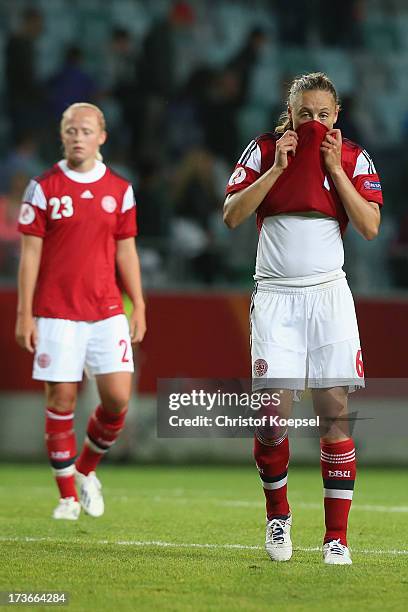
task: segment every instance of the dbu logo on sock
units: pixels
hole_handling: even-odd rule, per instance
[[[71,458],[70,457],[70,452],[69,450],[67,451],[51,451],[51,454],[50,452],[51,459],[62,460]]]
[[[333,477],[337,478],[335,477],[351,478],[351,475],[350,470],[343,470],[345,471],[340,470],[336,470],[332,471],[333,470],[328,470],[328,476],[329,478]]]

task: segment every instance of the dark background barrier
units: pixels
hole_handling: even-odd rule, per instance
[[[170,377],[243,378],[250,376],[248,310],[250,297],[248,293],[164,293],[148,292],[147,299],[148,332],[136,355],[138,366],[138,390],[142,393],[156,393],[156,378]],[[366,375],[371,378],[403,378],[408,376],[407,348],[408,344],[408,298],[359,298],[356,302]],[[31,380],[32,356],[19,349],[14,340],[14,329],[16,305],[16,291],[11,289],[0,292],[0,310],[2,322],[8,322],[0,327],[0,350],[2,365],[0,369],[0,391],[42,391],[42,384]]]

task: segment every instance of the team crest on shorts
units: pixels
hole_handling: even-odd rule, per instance
[[[112,213],[116,210],[117,206],[117,202],[115,198],[112,196],[108,195],[103,197],[101,201],[101,205],[104,211],[108,213]]]
[[[38,366],[41,368],[46,368],[50,365],[51,361],[51,356],[45,353],[42,353],[38,355],[37,360]]]
[[[264,376],[267,373],[268,369],[268,364],[265,360],[260,358],[260,359],[255,360],[253,368],[255,376],[260,377]]]

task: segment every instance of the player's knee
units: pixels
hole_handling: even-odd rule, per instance
[[[348,435],[336,433],[338,434],[331,434],[333,435],[328,434],[320,436],[320,442],[326,444],[334,444],[339,442],[343,442],[352,438]]]
[[[122,412],[127,406],[129,401],[129,397],[128,394],[122,393],[114,393],[110,394],[104,394],[104,397],[102,399],[102,403],[103,409],[109,412],[118,413]]]
[[[69,412],[73,412],[75,408],[76,402],[76,394],[68,392],[58,392],[56,393],[51,393],[49,396],[48,401],[52,408],[57,411],[62,413]]]
[[[279,435],[271,436],[269,431],[265,432],[262,428],[257,428],[254,441],[253,454],[255,461],[259,466],[270,461],[272,455],[278,452],[280,453],[283,446],[287,445],[287,429],[283,428],[279,431]]]

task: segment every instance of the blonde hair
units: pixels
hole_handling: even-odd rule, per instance
[[[106,121],[103,113],[101,109],[97,106],[93,104],[84,102],[78,102],[70,105],[63,113],[61,119],[60,126],[60,130],[62,134],[65,122],[68,120],[69,116],[73,111],[84,108],[85,109],[89,109],[95,111],[100,129],[102,131],[106,131]],[[96,159],[103,162],[103,157],[99,150],[96,155]]]
[[[306,91],[313,91],[317,90],[330,92],[334,99],[336,106],[340,107],[340,100],[334,85],[333,83],[325,73],[321,72],[315,72],[306,74],[305,74],[295,78],[292,82],[289,89],[287,101],[287,109],[280,115],[278,124],[275,129],[275,133],[283,133],[289,129],[293,129],[293,124],[290,116],[288,112],[288,107],[292,106],[297,95]]]

